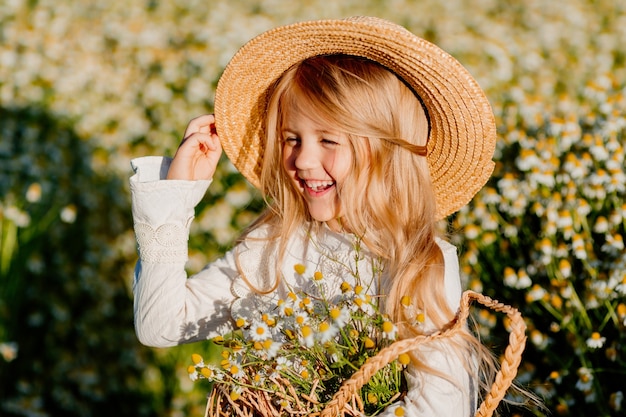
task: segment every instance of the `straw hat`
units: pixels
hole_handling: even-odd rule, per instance
[[[388,21],[370,17],[356,17],[343,20],[326,20],[302,22],[272,29],[252,39],[237,52],[225,69],[218,83],[215,100],[216,127],[226,154],[237,168],[254,186],[258,187],[264,146],[263,124],[270,87],[287,69],[304,59],[320,55],[343,54],[365,57],[386,67],[405,80],[422,99],[429,115],[431,126],[427,157],[436,198],[438,218],[444,218],[467,204],[486,182],[492,173],[494,165],[492,158],[495,147],[496,133],[494,117],[490,104],[476,81],[458,61],[438,47],[414,35],[404,28]]]

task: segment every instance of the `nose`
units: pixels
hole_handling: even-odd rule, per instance
[[[315,168],[319,165],[319,159],[316,154],[314,150],[307,146],[300,146],[295,154],[294,163],[295,167],[299,170],[309,170]]]

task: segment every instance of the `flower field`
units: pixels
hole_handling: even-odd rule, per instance
[[[132,157],[173,153],[189,119],[212,110],[214,88],[227,61],[247,39],[277,25],[306,19],[374,15],[392,20],[441,46],[464,64],[484,88],[496,114],[499,136],[494,177],[470,205],[449,219],[450,238],[459,248],[466,286],[519,308],[527,321],[529,340],[517,381],[538,394],[554,416],[626,416],[624,400],[626,369],[626,186],[625,152],[626,116],[626,2],[611,0],[436,0],[240,1],[154,0],[136,1],[4,0],[0,10],[0,416],[186,416],[203,414],[207,386],[189,381],[187,366],[193,352],[204,348],[185,346],[169,349],[151,349],[139,346],[132,328],[132,276],[136,256],[127,185]],[[225,159],[209,192],[197,210],[191,240],[189,271],[194,272],[225,250],[262,207],[257,194]],[[475,318],[485,341],[498,349],[506,336],[506,320],[478,310]],[[540,411],[514,408],[507,414],[542,415]]]

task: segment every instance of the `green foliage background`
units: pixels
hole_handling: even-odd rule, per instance
[[[500,139],[494,179],[469,207],[449,220],[459,247],[466,285],[519,307],[529,323],[529,345],[518,378],[544,397],[554,415],[625,415],[621,402],[625,369],[626,278],[624,176],[626,2],[610,0],[452,0],[230,1],[166,0],[135,1],[9,0],[0,3],[0,357],[0,415],[17,416],[172,416],[202,415],[207,386],[193,386],[186,373],[190,353],[209,346],[185,346],[169,349],[149,349],[137,343],[132,326],[132,275],[136,257],[127,186],[131,158],[151,154],[172,154],[189,119],[212,110],[214,88],[225,63],[247,39],[277,25],[306,19],[372,15],[387,18],[438,44],[466,65],[487,93],[497,117]],[[225,159],[208,194],[199,207],[191,238],[189,272],[196,271],[223,251],[262,207],[255,193]],[[477,313],[487,343],[502,346],[506,325],[499,318]]]

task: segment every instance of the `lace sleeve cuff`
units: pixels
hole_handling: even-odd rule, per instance
[[[140,259],[144,262],[161,263],[179,263],[186,262],[187,258],[187,249],[188,233],[187,228],[180,225],[171,223],[163,224],[155,228],[148,224],[144,223],[136,223],[134,226],[138,247]]]
[[[207,180],[198,181],[164,180],[169,164],[168,158],[152,157],[146,157],[133,161],[133,167],[135,174],[130,180],[133,220],[140,258],[142,262],[164,263],[185,263],[187,259],[187,246],[190,223],[194,217],[194,211],[195,207],[204,195],[211,181]]]

